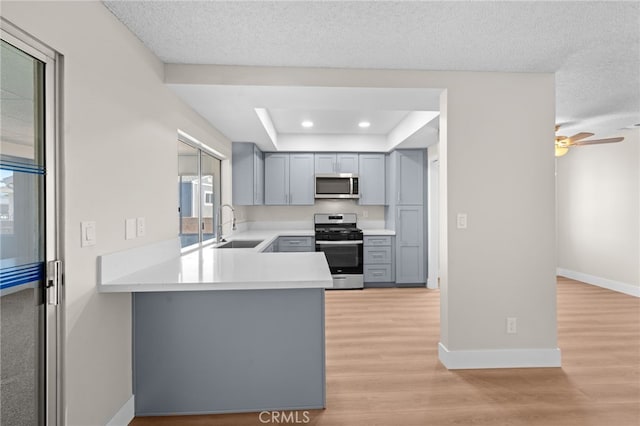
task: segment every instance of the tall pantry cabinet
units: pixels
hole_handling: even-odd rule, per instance
[[[413,285],[426,285],[426,266],[427,262],[425,246],[426,236],[426,211],[425,207],[426,193],[426,182],[425,151],[418,149],[413,150],[395,150],[387,156],[387,205],[385,209],[386,227],[395,230],[396,234],[395,242],[396,284]]]

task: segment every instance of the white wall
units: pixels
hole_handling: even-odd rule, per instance
[[[440,232],[440,237],[447,240],[446,264],[447,277],[441,279],[441,287],[446,287],[447,317],[441,327],[448,327],[445,345],[449,350],[552,349],[556,347],[555,240],[554,166],[553,151],[553,142],[554,103],[554,78],[552,74],[465,73],[456,75],[447,81],[447,133],[440,142],[441,180],[446,180],[446,193],[441,189],[441,197],[446,197],[447,229]],[[517,317],[519,333],[512,335],[505,334],[506,317]],[[456,229],[457,213],[467,213],[468,229]]]
[[[625,140],[619,143],[588,146],[571,149],[569,153],[557,159],[558,239],[558,266],[561,274],[580,278],[594,284],[613,285],[616,289],[640,296],[640,129],[622,131]]]
[[[174,237],[178,234],[177,204],[177,129],[181,129],[228,156],[231,151],[230,143],[199,116],[187,107],[163,84],[164,65],[99,2],[12,2],[2,1],[3,17],[64,55],[64,235],[66,336],[65,341],[66,362],[64,375],[67,423],[71,425],[104,425],[130,399],[132,391],[131,342],[131,311],[130,296],[126,294],[98,294],[96,290],[96,256]],[[124,241],[124,218],[146,216],[146,237]],[[80,249],[80,223],[83,219],[97,222],[97,246]]]
[[[535,354],[538,349],[557,355],[555,275],[555,201],[553,141],[555,95],[553,74],[402,71],[339,69],[323,69],[181,65],[173,64],[165,68],[168,83],[193,84],[238,84],[334,87],[440,88],[445,90],[441,99],[440,135],[441,209],[441,293],[441,341],[450,351],[520,349],[506,353],[508,357],[516,353]],[[455,215],[459,212],[468,213],[469,227],[465,230],[455,229]],[[506,317],[518,317],[517,335],[507,335],[505,330]],[[551,364],[557,365],[560,357],[555,357]]]

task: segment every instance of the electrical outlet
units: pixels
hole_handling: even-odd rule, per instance
[[[506,333],[509,334],[516,334],[517,332],[517,318],[515,317],[507,317],[506,320]]]
[[[141,237],[145,236],[146,232],[146,222],[144,217],[139,217],[137,218],[136,219],[136,235],[137,237]]]
[[[363,218],[368,218],[368,212],[367,210],[363,210],[362,215]]]

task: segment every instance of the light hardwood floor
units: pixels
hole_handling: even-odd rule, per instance
[[[356,425],[368,426],[415,425],[444,426],[449,425],[640,426],[640,299],[562,278],[558,278],[558,338],[563,357],[562,368],[447,371],[438,361],[437,348],[439,337],[439,291],[423,289],[368,289],[361,291],[326,292],[327,409],[308,412],[309,425]],[[227,415],[136,418],[131,425],[261,425],[258,413]],[[297,422],[305,421],[304,413],[298,412]]]

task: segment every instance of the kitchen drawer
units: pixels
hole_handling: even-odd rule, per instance
[[[365,236],[364,239],[364,245],[365,247],[370,246],[391,246],[392,244],[392,237],[390,236]]]
[[[278,238],[278,251],[283,252],[296,252],[315,251],[314,241],[314,237],[282,237]]]
[[[377,265],[367,265],[365,264],[363,268],[364,270],[364,282],[392,282],[391,273],[391,264]]]
[[[391,263],[391,247],[370,247],[364,246],[364,264],[386,264]]]

